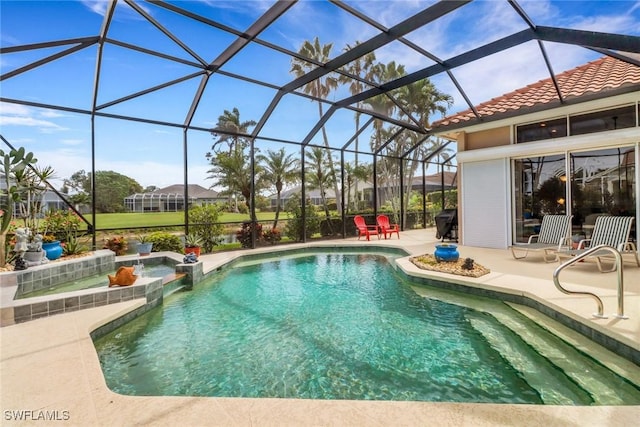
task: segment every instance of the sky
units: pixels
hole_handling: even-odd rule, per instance
[[[208,64],[223,52],[236,36],[147,3],[135,3],[175,37],[174,41],[142,16],[140,12],[120,0],[107,36],[121,45],[106,42],[101,59],[96,103],[101,112],[180,124],[184,123],[202,77],[187,78],[198,70],[193,65],[200,58]],[[37,155],[40,164],[53,166],[59,181],[80,170],[91,171],[92,134],[90,116],[72,111],[92,109],[99,48],[94,44],[48,63],[0,80],[0,97],[52,105],[64,105],[67,111],[0,102],[0,134],[14,146],[23,146]],[[215,139],[209,132],[190,131],[185,139],[182,128],[96,117],[95,122],[96,170],[113,170],[133,178],[143,186],[161,187],[183,182],[185,160],[188,167],[188,182],[208,187],[214,183],[208,178],[206,155]],[[103,1],[10,1],[0,1],[0,46],[4,49],[18,46],[99,35],[107,3]],[[527,28],[522,19],[505,0],[477,0],[410,34],[405,37],[443,60]],[[301,0],[288,9],[276,22],[257,37],[296,52],[304,41],[318,37],[322,44],[332,43],[331,58],[341,54],[346,46],[371,39],[380,32],[327,1]],[[550,76],[537,43],[531,42],[451,70],[474,106]],[[518,2],[536,25],[640,36],[640,1],[565,1],[533,0]],[[262,87],[215,73],[208,81],[191,123],[200,128],[213,128],[223,111],[238,108],[242,119],[259,121],[277,92],[273,87]],[[222,72],[258,79],[278,88],[294,79],[289,56],[253,43],[221,67]],[[286,95],[277,106],[259,136],[300,142],[311,131],[318,118],[318,104],[295,95]],[[169,3],[243,32],[272,5],[273,1],[173,1]],[[390,28],[435,2],[414,0],[384,1],[360,0],[343,2]],[[597,59],[601,54],[580,47],[544,42],[555,74]],[[402,64],[409,73],[431,66],[434,62],[396,41],[376,51],[377,62]],[[77,45],[73,44],[0,54],[0,72],[4,75]],[[353,111],[340,110],[327,122],[326,129],[332,147],[342,147],[355,132]],[[448,115],[469,108],[449,78],[442,74],[430,78],[439,90],[454,97]],[[280,149],[298,155],[300,150],[295,145],[258,141],[260,151]],[[125,48],[121,44],[138,45],[181,60],[171,61]],[[330,100],[338,100],[350,95],[343,86],[330,95]],[[366,146],[371,133],[363,132],[360,144]],[[312,141],[320,144],[320,133]],[[161,90],[148,90],[165,84]],[[165,85],[180,78],[180,83]],[[141,93],[127,100],[121,98]]]

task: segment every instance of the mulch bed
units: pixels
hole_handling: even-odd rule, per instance
[[[421,269],[470,277],[479,277],[489,273],[491,271],[483,266],[475,262],[474,261],[472,270],[463,268],[465,260],[461,258],[457,261],[453,262],[438,262],[432,254],[426,254],[410,258],[410,261],[419,268]]]
[[[88,251],[90,252],[85,252],[80,254],[68,255],[61,257],[56,260],[50,261],[46,264],[57,263],[55,262],[66,261],[72,259],[85,257],[88,256],[93,255],[93,251]],[[4,267],[0,267],[0,272],[5,272],[14,271],[14,265],[7,263]]]

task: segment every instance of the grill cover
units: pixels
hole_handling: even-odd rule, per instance
[[[443,240],[446,238],[450,240],[457,240],[457,227],[458,223],[457,218],[457,209],[444,209],[435,216],[436,230],[437,228],[436,238],[439,238]]]

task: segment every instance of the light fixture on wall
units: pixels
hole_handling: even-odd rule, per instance
[[[557,203],[560,205],[564,205],[565,203],[565,199],[563,198],[559,198],[558,200],[557,198]]]

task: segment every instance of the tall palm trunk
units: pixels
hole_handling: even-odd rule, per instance
[[[327,149],[329,166],[331,175],[334,183],[334,191],[336,199],[336,204],[339,215],[342,211],[340,194],[337,177],[336,176],[335,168],[327,135],[326,131],[325,126],[322,126],[322,133],[324,144]],[[320,119],[322,119],[324,113],[323,112],[322,103],[318,100],[318,107]]]

